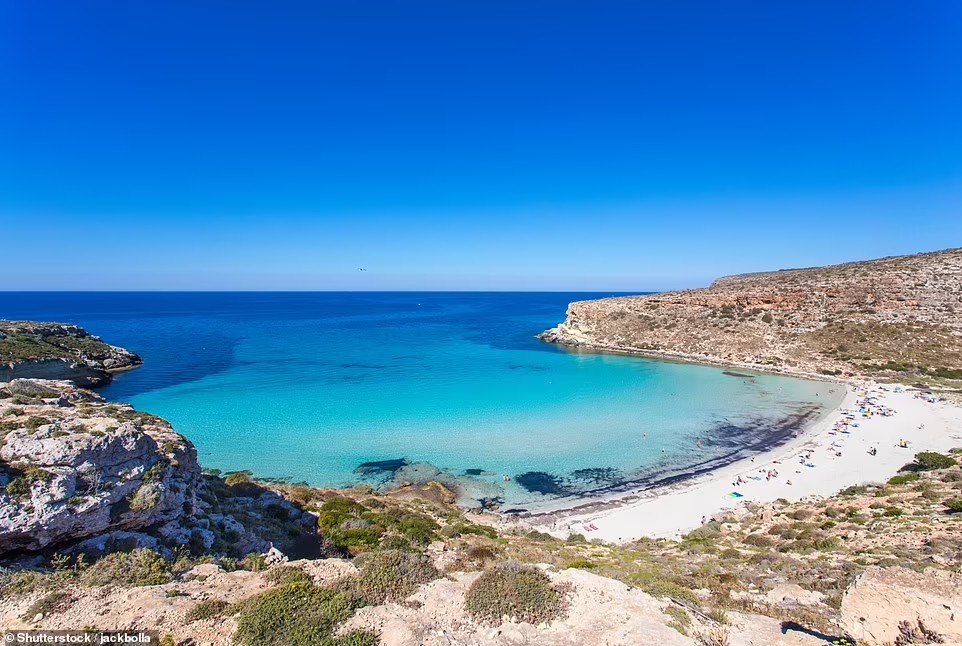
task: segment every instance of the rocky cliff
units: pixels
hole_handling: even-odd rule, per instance
[[[704,362],[742,365],[767,370],[814,374],[905,377],[930,381],[962,379],[962,248],[824,267],[739,275],[718,279],[709,288],[571,303],[564,323],[540,336],[547,341],[590,350],[631,352]]]
[[[0,321],[0,382],[18,378],[59,379],[68,379],[84,387],[95,387],[109,383],[113,372],[132,368],[140,365],[142,361],[139,356],[122,348],[107,344],[98,337],[91,335],[79,326],[53,323],[40,323],[24,321]]]
[[[75,387],[71,382],[21,379],[0,384],[0,558],[56,549],[68,553],[103,553],[119,545],[147,547],[168,555],[182,546],[198,554],[210,550],[240,556],[252,552],[267,552],[273,544],[286,550],[305,535],[313,540],[313,553],[319,552],[315,518],[268,489],[245,481],[232,488],[218,478],[202,475],[194,446],[159,417],[136,411],[127,405],[109,404],[93,392]]]

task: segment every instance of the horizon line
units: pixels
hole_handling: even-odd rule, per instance
[[[390,290],[363,289],[357,290],[331,289],[324,290],[296,289],[253,290],[245,289],[219,289],[197,290],[163,289],[115,289],[69,290],[36,289],[32,290],[8,289],[0,289],[0,294],[92,294],[155,293],[180,294],[243,293],[254,294],[277,293],[411,293],[572,293],[609,293],[645,295],[679,290],[615,290],[553,289],[521,289],[517,290],[499,289],[424,289]]]

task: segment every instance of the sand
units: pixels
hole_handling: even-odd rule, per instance
[[[744,502],[772,502],[778,499],[797,500],[812,496],[829,496],[850,485],[887,481],[919,451],[945,451],[962,445],[962,408],[942,402],[931,403],[916,397],[916,392],[891,385],[847,386],[847,392],[839,407],[789,443],[692,480],[630,496],[594,509],[561,512],[530,520],[539,529],[560,537],[579,532],[590,540],[597,538],[616,543],[628,542],[645,536],[675,538],[702,525],[703,520],[718,516]],[[878,404],[896,411],[892,416],[873,415],[867,418],[857,413],[848,434],[834,430],[836,423],[866,395],[875,397]],[[770,480],[765,477],[768,470],[776,470],[779,474]],[[908,449],[896,446],[901,439],[907,440]],[[742,498],[732,498],[733,491],[742,494]],[[868,451],[873,447],[878,451],[873,457]]]

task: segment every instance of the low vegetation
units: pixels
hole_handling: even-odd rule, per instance
[[[339,637],[334,634],[338,626],[353,615],[355,610],[363,604],[349,594],[317,586],[309,581],[298,581],[282,585],[247,600],[239,604],[237,616],[238,627],[234,637],[237,643],[252,646],[267,644],[282,646],[377,646],[379,639],[374,633],[356,632]]]
[[[564,610],[563,592],[556,588],[546,574],[537,568],[509,561],[492,568],[481,574],[466,592],[465,609],[476,618],[493,623],[500,623],[503,617],[533,623],[547,622],[559,618]]]
[[[739,512],[717,517],[679,540],[643,540],[620,546],[596,544],[577,534],[565,541],[531,529],[497,530],[474,523],[451,505],[418,499],[405,499],[364,491],[331,492],[290,485],[269,486],[237,473],[229,483],[210,475],[221,509],[229,509],[235,496],[261,495],[270,487],[295,504],[318,510],[321,533],[335,554],[352,555],[358,573],[320,585],[296,565],[267,566],[262,556],[237,559],[225,551],[190,555],[186,549],[165,560],[159,553],[143,549],[110,553],[93,562],[81,557],[55,557],[47,572],[0,570],[0,587],[9,594],[40,593],[34,614],[58,611],[70,603],[71,586],[137,586],[171,584],[171,595],[193,565],[214,561],[225,570],[261,570],[270,590],[239,602],[208,600],[197,604],[187,613],[186,622],[214,622],[229,615],[237,620],[236,642],[243,644],[322,644],[330,646],[364,646],[377,644],[377,636],[363,631],[341,635],[343,623],[361,607],[393,602],[415,607],[417,588],[456,571],[481,571],[466,593],[464,610],[478,622],[499,623],[505,617],[532,623],[549,622],[564,616],[567,590],[552,582],[552,569],[583,568],[673,602],[665,621],[677,630],[700,639],[713,630],[721,634],[731,612],[754,612],[831,635],[840,635],[838,608],[844,591],[865,567],[897,565],[921,572],[928,567],[954,569],[962,559],[962,473],[954,454],[917,454],[913,468],[884,483],[853,486],[828,500],[746,506]],[[765,593],[786,582],[824,595],[821,605],[790,608],[766,602]],[[281,512],[265,514],[264,522],[271,532],[284,533],[292,530]],[[425,544],[444,541],[444,563],[436,565]],[[548,571],[530,564],[546,564]]]

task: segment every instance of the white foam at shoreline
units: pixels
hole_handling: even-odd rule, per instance
[[[599,538],[609,542],[625,542],[644,537],[677,537],[701,525],[703,517],[709,518],[743,502],[772,502],[780,498],[796,500],[809,496],[829,496],[850,485],[884,481],[892,476],[918,452],[926,450],[944,451],[962,445],[962,409],[941,402],[931,403],[916,398],[911,391],[895,392],[895,386],[849,387],[840,405],[795,440],[749,459],[742,460],[695,479],[630,496],[606,509],[564,512],[531,520],[540,529],[560,537],[582,532],[588,539]],[[880,404],[897,411],[893,416],[856,417],[857,426],[847,434],[832,431],[834,426],[865,392],[877,393]],[[810,452],[812,468],[800,464],[799,457]],[[778,478],[766,481],[766,472],[772,468],[778,471]],[[909,448],[896,448],[900,438],[909,441]],[[743,498],[736,500],[728,496],[734,491],[744,494]],[[732,486],[739,476],[746,483]],[[868,452],[873,446],[878,450],[874,456]]]

